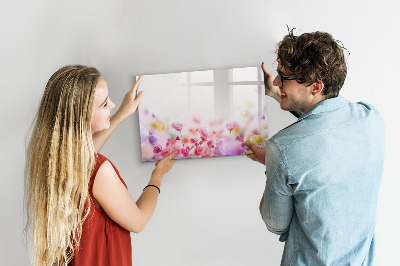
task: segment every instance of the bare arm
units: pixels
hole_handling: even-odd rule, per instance
[[[111,117],[110,122],[110,128],[97,132],[92,135],[94,147],[96,152],[99,152],[110,136],[113,132],[124,119],[130,115],[135,112],[143,95],[143,92],[141,92],[136,96],[136,92],[139,85],[143,77],[140,77],[135,83],[132,88],[132,89],[127,92],[125,96],[121,105],[115,114]]]
[[[93,187],[93,194],[97,202],[99,203],[110,218],[124,228],[129,231],[137,233],[141,232],[145,227],[153,214],[158,198],[159,192],[157,188],[153,187],[149,187],[145,189],[137,201],[135,202],[126,188],[122,183],[114,169],[109,161],[105,161],[100,167],[96,176]],[[149,184],[159,186],[160,188],[163,176],[172,168],[175,161],[173,158],[178,153],[174,152],[160,161],[156,163],[156,167],[153,171]]]

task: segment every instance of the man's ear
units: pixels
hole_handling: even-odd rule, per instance
[[[325,85],[321,82],[315,82],[317,83],[313,83],[312,86],[312,95],[317,95],[321,93],[322,93],[324,86]]]

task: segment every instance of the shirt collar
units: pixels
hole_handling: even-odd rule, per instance
[[[339,94],[339,96],[332,98],[327,99],[320,102],[304,113],[299,117],[298,121],[299,121],[311,115],[312,115],[325,112],[332,111],[350,103],[350,102],[341,96]]]

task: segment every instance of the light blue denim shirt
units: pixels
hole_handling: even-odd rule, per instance
[[[374,107],[365,103],[352,103],[339,96],[321,102],[299,117],[298,121],[274,135],[267,143],[265,164],[267,178],[261,215],[269,230],[281,236],[279,241],[285,241],[285,245],[281,265],[373,265],[374,257],[374,228],[379,187],[382,175],[384,152],[384,125],[381,116]]]

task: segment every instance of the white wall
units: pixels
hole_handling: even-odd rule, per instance
[[[29,255],[23,241],[23,178],[25,138],[46,82],[52,73],[63,65],[75,63],[94,65],[102,72],[109,86],[111,98],[118,103],[132,84],[134,75],[256,65],[263,61],[272,68],[275,45],[287,32],[286,24],[306,32],[318,30],[330,32],[350,50],[348,77],[341,94],[353,101],[366,101],[375,105],[381,112],[386,123],[386,159],[378,206],[376,233],[378,244],[379,265],[393,265],[397,257],[398,249],[395,245],[400,236],[397,227],[400,200],[396,196],[399,185],[400,131],[395,106],[400,95],[398,75],[400,65],[398,32],[400,28],[397,2],[389,0],[375,1],[254,1],[211,0],[195,1],[76,1],[17,1],[0,2],[0,63],[2,116],[0,146],[1,150],[0,208],[0,260],[2,265],[29,265]],[[140,235],[133,235],[133,265],[278,265],[283,247],[276,236],[266,230],[258,212],[258,204],[264,188],[264,168],[242,156],[178,161],[171,172],[165,177],[157,209],[147,228]],[[149,178],[154,164],[141,164],[138,119],[136,114],[121,125],[102,151],[117,165],[133,196],[137,198]],[[271,132],[275,132],[290,123],[291,117],[281,111],[275,103],[271,103],[268,112]]]

